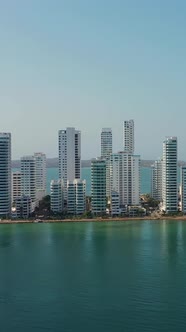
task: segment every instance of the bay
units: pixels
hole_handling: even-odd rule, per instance
[[[44,331],[59,332],[113,332],[130,331],[141,332],[186,331],[186,223],[181,221],[173,221],[144,221],[97,223],[77,223],[14,225],[0,225],[0,310],[1,332],[40,332]]]
[[[141,193],[145,194],[146,193],[150,193],[151,191],[151,168],[149,167],[142,167],[141,170]],[[90,196],[91,194],[91,171],[90,167],[83,167],[82,170],[82,179],[85,179],[86,181],[86,192],[87,196]],[[57,179],[58,177],[58,168],[48,168],[47,171],[47,192],[50,193],[50,181],[53,179]]]
[[[151,167],[141,167],[140,172],[141,181],[140,182],[140,188],[141,194],[144,194],[151,193]],[[82,170],[82,179],[85,179],[86,181],[86,192],[87,196],[90,196],[91,194],[91,168],[89,167],[83,167]],[[47,168],[47,194],[50,194],[50,184],[51,180],[57,180],[58,178],[58,168]],[[180,168],[178,168],[178,184],[180,181]],[[20,169],[18,169],[13,169],[13,171],[16,171]]]

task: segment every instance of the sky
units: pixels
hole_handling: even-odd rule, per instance
[[[45,152],[48,157],[56,157],[58,152],[58,130],[73,126],[82,131],[82,160],[100,155],[100,134],[102,127],[111,127],[113,131],[113,143],[114,153],[122,149],[122,121],[134,118],[135,126],[136,154],[140,154],[143,159],[154,159],[162,156],[162,143],[165,136],[178,136],[179,158],[186,161],[186,18],[186,0],[38,0],[0,0],[0,132],[12,132],[12,155],[14,159],[39,151]]]

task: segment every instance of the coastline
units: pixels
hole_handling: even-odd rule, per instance
[[[138,221],[150,221],[154,220],[160,221],[169,220],[186,221],[186,215],[182,216],[164,216],[156,218],[148,216],[144,217],[129,217],[123,218],[125,217],[119,218],[99,218],[101,217],[90,219],[86,218],[80,219],[76,218],[72,219],[52,220],[38,220],[40,221],[32,220],[0,220],[0,225],[5,224],[21,224],[50,223],[74,223],[97,222],[102,222],[106,223],[113,222],[119,222]]]

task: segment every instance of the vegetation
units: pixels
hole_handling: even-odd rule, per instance
[[[146,195],[143,195],[141,199],[142,199],[142,205],[143,205],[147,208],[158,208],[158,207],[160,203],[161,202],[155,199],[149,194],[144,194]]]

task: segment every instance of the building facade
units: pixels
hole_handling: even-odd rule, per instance
[[[116,216],[120,215],[121,211],[120,206],[120,200],[119,193],[115,191],[112,191],[111,194],[111,214],[112,216]]]
[[[186,166],[182,166],[181,169],[181,210],[185,215],[186,213]]]
[[[32,211],[34,211],[36,206],[37,201],[36,194],[36,166],[35,157],[33,156],[23,156],[21,159],[21,195],[30,197],[32,202]]]
[[[121,152],[117,153],[110,156],[110,192],[114,191],[118,193],[120,201],[120,208],[124,210],[127,206],[131,205],[135,206],[140,204],[140,155],[132,155],[127,152]]]
[[[74,215],[82,215],[86,210],[86,181],[84,180],[77,180],[77,179],[72,182],[67,181],[67,212]]]
[[[47,177],[46,170],[46,155],[43,153],[35,153],[34,155],[36,167],[36,198],[38,203],[45,195],[46,197],[46,186],[47,188],[46,179],[46,175]]]
[[[130,153],[130,154],[134,154],[134,120],[130,120],[128,121],[124,121],[123,124],[123,139],[124,151]]]
[[[161,160],[157,160],[151,168],[152,174],[151,192],[151,195],[154,199],[160,201],[158,202],[162,202],[162,175],[163,161]]]
[[[21,197],[21,172],[19,171],[17,171],[12,173],[12,202],[14,202],[16,198]]]
[[[106,162],[105,160],[100,158],[101,159],[98,159],[92,160],[91,165],[91,199],[92,213],[96,215],[103,214],[107,213],[106,212],[107,201],[106,196]]]
[[[103,128],[101,134],[101,157],[103,158],[107,158],[105,159],[109,158],[109,157],[112,152],[112,129],[110,128]]]
[[[52,212],[55,213],[62,213],[64,208],[63,191],[63,184],[62,180],[58,179],[60,180],[52,180],[50,184],[50,189],[51,203],[51,207],[50,207]]]
[[[32,212],[32,201],[30,197],[28,196],[24,196],[23,194],[23,196],[15,198],[14,203],[14,208],[15,210],[14,215],[18,218],[28,219]]]
[[[12,190],[11,185],[12,178],[11,167],[11,134],[9,133],[0,133],[0,217],[8,217],[11,213],[11,194]]]
[[[60,130],[58,134],[59,152],[59,177],[63,182],[64,187],[65,199],[67,196],[66,192],[67,186],[67,181],[73,182],[75,178],[76,179],[80,179],[81,177],[81,132],[76,130],[74,129],[76,128],[67,128],[64,130]]]
[[[177,151],[177,137],[168,137],[164,140],[163,145],[163,163],[162,184],[162,193],[163,199],[162,210],[166,213],[173,213],[178,211],[178,187],[177,174],[178,170]]]

